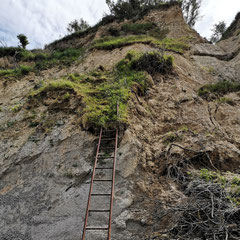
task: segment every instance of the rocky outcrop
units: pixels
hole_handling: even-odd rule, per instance
[[[227,31],[229,33],[227,39],[225,35],[225,40],[220,41],[215,45],[207,43],[200,44],[196,44],[192,49],[193,58],[199,66],[204,68],[212,74],[216,76],[215,79],[222,80],[226,80],[239,81],[240,77],[239,73],[240,65],[240,35],[236,32],[240,32],[239,17],[240,15],[238,14],[235,20]]]

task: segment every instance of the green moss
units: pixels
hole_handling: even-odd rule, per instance
[[[240,178],[234,177],[232,181],[232,184],[239,186],[240,186]]]
[[[219,81],[219,82],[212,84],[207,84],[200,88],[198,92],[199,96],[206,96],[210,93],[218,94],[219,95],[223,95],[231,92],[235,92],[240,91],[240,83],[236,82],[224,81]]]
[[[98,49],[111,50],[115,48],[118,48],[136,43],[140,43],[149,44],[161,49],[169,50],[174,51],[179,53],[183,53],[184,50],[188,50],[189,46],[184,39],[172,39],[166,38],[161,41],[153,37],[144,35],[132,35],[134,36],[116,37],[106,37],[98,40],[94,42],[92,48]]]
[[[9,109],[13,112],[15,112],[15,113],[20,111],[22,107],[20,104],[17,104],[13,106]]]
[[[74,90],[76,89],[76,85],[72,82],[67,80],[60,80],[58,81],[51,81],[47,83],[46,83],[41,87],[37,90],[33,91],[30,92],[29,97],[30,98],[36,97],[40,95],[50,91],[61,90]]]

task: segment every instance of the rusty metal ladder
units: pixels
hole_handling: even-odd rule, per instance
[[[92,174],[92,177],[90,185],[88,200],[83,231],[82,236],[82,240],[86,239],[87,232],[92,231],[108,231],[107,234],[107,240],[111,240],[111,234],[112,214],[113,210],[114,190],[115,180],[116,160],[117,156],[118,138],[118,127],[114,130],[104,130],[102,127],[100,131],[99,137],[96,156]],[[89,213],[108,213],[109,211],[108,223],[108,227],[94,227],[88,226],[88,221],[89,217],[91,217]],[[91,209],[91,201],[92,197],[100,197],[102,196],[109,197],[110,205],[110,209],[103,209],[105,208],[97,209]],[[96,182],[111,182],[111,193],[93,193],[93,187]],[[112,170],[112,179],[95,179],[96,171],[98,171],[99,170]],[[99,166],[99,160],[106,158],[104,159],[110,159],[110,161],[114,161],[112,163],[112,167],[103,167]],[[100,151],[107,150],[105,149],[111,150],[109,149],[114,149],[113,156],[109,157],[103,157],[105,156],[100,154]],[[112,147],[103,147],[104,142],[110,141],[114,141],[114,146]],[[110,138],[108,133],[112,133],[114,134],[114,139],[111,134],[110,134]]]

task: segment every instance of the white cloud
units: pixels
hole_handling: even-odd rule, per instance
[[[202,20],[197,23],[195,27],[196,30],[203,36],[207,38],[211,37],[211,28],[212,30],[214,24],[218,23],[220,21],[225,21],[229,27],[235,16],[240,10],[240,1],[238,0],[202,0],[202,6],[201,10]]]
[[[95,24],[103,15],[103,13],[108,11],[105,0],[4,0],[1,2],[0,23],[0,40],[4,39],[8,45],[16,46],[18,44],[16,36],[20,33],[22,33],[28,36],[30,43],[29,48],[37,48],[42,47],[46,44],[51,42],[67,34],[66,28],[68,23],[73,20],[83,18],[88,21],[91,25]],[[203,36],[208,37],[211,35],[211,29],[214,24],[224,19],[229,25],[240,8],[240,0],[203,0],[201,14],[203,17],[202,21],[198,22],[196,26],[197,31]]]
[[[103,15],[104,12],[107,12],[107,7],[104,0],[40,0],[36,1],[22,0],[4,0],[1,4],[0,27],[0,39],[4,39],[9,45],[16,46],[18,41],[16,37],[20,32],[28,36],[30,43],[29,48],[43,47],[44,45],[53,41],[67,34],[66,28],[68,23],[73,20],[83,18],[92,25],[96,23]]]

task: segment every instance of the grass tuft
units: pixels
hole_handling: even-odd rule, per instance
[[[189,49],[189,45],[185,43],[184,39],[172,39],[166,38],[161,41],[153,37],[145,35],[131,35],[133,36],[128,36],[122,37],[124,36],[118,37],[105,37],[94,42],[92,48],[95,49],[110,50],[137,43],[141,43],[153,45],[153,46],[158,48],[176,52],[179,53],[183,53],[184,50],[188,50]]]
[[[1,70],[0,71],[0,76],[7,77],[20,77],[28,74],[32,71],[33,71],[32,67],[22,65],[15,69]]]
[[[223,95],[232,92],[236,92],[240,91],[240,83],[236,82],[224,81],[219,81],[219,82],[212,84],[207,84],[200,88],[198,91],[199,96],[206,96],[210,94],[211,93],[219,95]]]

